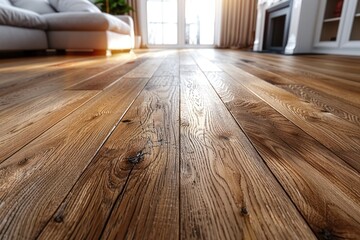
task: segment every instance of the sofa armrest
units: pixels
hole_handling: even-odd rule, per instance
[[[131,30],[130,31],[130,36],[132,40],[132,48],[134,48],[135,44],[135,38],[134,27],[134,23],[132,17],[127,15],[116,15],[115,17],[119,18],[121,20],[129,25]]]

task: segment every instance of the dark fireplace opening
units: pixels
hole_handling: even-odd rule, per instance
[[[280,16],[272,19],[271,19],[273,27],[273,31],[270,45],[274,47],[282,47],[284,44],[285,23],[286,17],[284,16]]]
[[[289,26],[290,25],[291,1],[288,1],[267,10],[266,16],[264,46],[264,50],[267,51],[283,53],[285,49],[287,43]]]

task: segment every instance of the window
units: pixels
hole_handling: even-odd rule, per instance
[[[177,11],[177,0],[147,0],[147,16],[148,38],[148,43],[153,45],[164,44],[178,44],[177,25],[177,18],[178,20]]]
[[[214,44],[214,35],[215,13],[215,0],[186,0],[185,9],[185,44],[190,45],[210,45]]]
[[[147,41],[148,45],[171,45],[182,46],[187,45],[191,46],[202,45],[214,45],[215,9],[215,0],[147,0],[146,4],[147,14]]]

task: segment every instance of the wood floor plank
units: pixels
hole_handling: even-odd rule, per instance
[[[90,165],[84,173],[60,208],[41,234],[39,239],[62,239],[75,238],[79,239],[92,238],[115,239],[131,239],[144,237],[152,239],[177,239],[179,234],[179,140],[179,116],[178,87],[173,85],[163,86],[157,86],[153,83],[144,89]],[[132,159],[135,163],[130,163],[128,159]],[[102,233],[106,223],[108,223],[103,234]],[[94,212],[93,209],[100,209]],[[72,222],[77,222],[76,226]]]
[[[172,76],[179,76],[179,54],[177,51],[174,53],[169,53],[169,55],[165,58],[163,63],[162,63],[154,74],[154,76],[165,76],[163,77]]]
[[[129,54],[129,58],[123,57],[116,61],[117,57],[109,63],[103,62],[102,67],[81,68],[67,69],[69,70],[50,71],[35,78],[30,78],[25,82],[16,83],[10,87],[8,86],[0,90],[0,111],[28,101],[34,98],[39,97],[44,94],[48,94],[50,92],[64,89],[75,90],[86,88],[91,89],[92,86],[96,91],[96,86],[104,86],[118,80],[121,76],[114,75],[119,72],[115,70],[123,67],[121,66],[134,58]],[[81,65],[88,65],[86,60],[85,63]],[[3,94],[1,96],[1,90],[3,90]]]
[[[342,77],[335,76],[328,71],[328,72],[323,73],[320,69],[324,68],[324,64],[320,67],[315,68],[311,67],[311,72],[306,66],[311,66],[312,62],[305,64],[302,62],[297,61],[290,66],[284,65],[284,61],[280,64],[273,64],[273,62],[265,62],[261,61],[262,60],[250,64],[252,64],[263,69],[267,69],[274,73],[291,79],[293,78],[298,79],[308,85],[317,89],[321,91],[325,91],[330,93],[335,94],[345,100],[353,102],[359,106],[360,101],[358,97],[360,93],[360,82],[350,81],[345,78],[346,72],[342,72]],[[360,73],[355,74],[358,78]],[[357,78],[350,78],[353,80]]]
[[[181,142],[181,177],[181,239],[258,239],[263,238],[286,239],[313,239],[314,235],[276,180],[243,133],[239,128],[204,76],[190,72],[181,72],[180,78],[181,84],[181,126],[180,130]]]
[[[26,72],[26,76],[22,77],[17,72],[11,73],[11,77],[5,76],[5,80],[1,80],[0,92],[0,96],[3,96],[9,94],[9,92],[13,92],[23,88],[38,81],[42,81],[44,79],[48,78],[52,78],[56,79],[57,76],[64,75],[66,71],[62,70],[50,71],[46,69],[47,70],[39,71],[36,73],[30,73]]]
[[[320,111],[309,104],[298,100],[294,95],[282,89],[268,83],[230,64],[219,64],[217,65],[237,81],[241,81],[242,84],[261,98],[279,112],[307,133],[332,151],[344,160],[351,166],[358,171],[360,171],[360,162],[357,160],[360,159],[360,128],[341,119],[336,116]]]
[[[48,66],[55,65],[63,64],[69,62],[77,61],[80,59],[84,59],[84,57],[78,57],[70,56],[72,57],[67,56],[61,57],[61,59],[60,60],[58,56],[43,56],[39,57],[28,57],[17,59],[19,58],[14,58],[10,60],[9,59],[5,62],[0,64],[0,71],[1,73],[12,72],[17,72],[20,70],[40,69]],[[28,60],[31,58],[31,61]]]
[[[346,56],[344,55],[340,57],[341,56],[335,55],[308,55],[304,56],[304,62],[311,63],[315,59],[320,63],[324,64],[320,66],[322,69],[323,65],[330,67],[337,66],[335,67],[340,66],[346,70],[339,71],[336,75],[341,78],[341,72],[346,72],[348,71],[355,72],[358,74],[360,74],[358,66],[360,59],[356,56]],[[359,83],[360,79],[353,79]]]
[[[349,64],[346,66],[342,66],[338,64],[330,65],[328,63],[324,64],[324,62],[320,61],[316,61],[312,60],[310,64],[302,59],[303,58],[294,58],[294,60],[295,64],[293,64],[292,69],[294,65],[296,65],[298,69],[299,68],[300,68],[307,71],[308,72],[314,72],[335,77],[339,79],[344,79],[359,83],[359,79],[360,69],[358,68],[354,68],[357,64],[356,65],[356,61],[351,64]],[[357,63],[359,63],[358,59]]]
[[[348,73],[355,74],[359,75],[360,73],[359,69],[356,63],[360,60],[359,59],[355,57],[351,58],[350,57],[348,61],[345,60],[344,56],[342,56],[342,61],[339,61],[339,58],[334,59],[333,56],[325,55],[318,56],[312,55],[305,55],[298,59],[304,62],[302,63],[308,63],[310,62],[312,66],[315,66],[323,70],[324,70],[323,73],[327,75],[331,75],[336,76],[340,78],[343,77],[343,73]],[[351,80],[360,81],[360,79],[356,78],[355,78]],[[326,71],[327,70],[333,70],[330,72]],[[323,61],[325,60],[326,62]]]
[[[0,209],[0,239],[316,239],[360,239],[360,178],[358,168],[360,133],[359,125],[360,93],[360,58],[328,55],[300,56],[289,56],[274,54],[261,54],[247,51],[211,49],[153,50],[144,49],[109,57],[85,55],[47,56],[0,60],[0,160]]]
[[[133,167],[126,186],[122,194],[115,205],[103,234],[102,238],[107,239],[137,239],[145,236],[149,239],[179,239],[179,187],[179,110],[178,87],[173,85],[165,86],[157,86],[153,85],[146,88],[145,94],[149,94],[147,101],[143,101],[141,108],[136,108],[125,119],[138,119],[140,125],[132,122],[135,126],[128,129],[122,129],[123,136],[130,136],[131,141],[127,148],[127,152],[133,154],[127,157],[136,157],[140,154],[145,154],[144,159]]]
[[[83,71],[87,69],[97,69],[97,72],[92,73],[92,75],[95,75],[107,70],[108,71],[117,66],[133,60],[137,58],[137,54],[132,54],[128,53],[130,54],[126,54],[109,58],[96,56],[89,56],[80,58],[78,57],[73,57],[69,60],[63,61],[64,57],[57,57],[57,62],[49,61],[53,64],[44,65],[46,66],[41,65],[39,68],[31,69],[24,68],[20,65],[15,65],[12,70],[7,72],[0,75],[0,90],[5,89],[9,91],[15,91],[14,87],[19,86],[25,88],[24,84],[29,84],[29,81],[32,85],[38,79],[46,77],[50,78],[50,77],[70,75],[76,71]],[[31,57],[28,61],[29,62],[33,61]],[[45,57],[45,61],[49,57]],[[64,59],[67,59],[66,55]],[[88,74],[91,76],[91,73]]]
[[[80,109],[40,136],[0,165],[0,199],[1,203],[0,220],[0,231],[2,236],[7,239],[16,238],[35,238],[54,213],[60,204],[67,195],[83,171],[88,165],[97,152],[136,96],[143,88],[148,79],[129,79],[123,78],[111,88],[107,90]]]
[[[162,62],[163,60],[164,59],[159,57],[158,59],[149,59],[145,62],[143,63],[137,68],[127,73],[124,77],[129,78],[145,78],[143,77],[151,78],[154,74]],[[158,60],[161,59],[161,61]]]
[[[328,112],[357,125],[360,125],[360,115],[359,117],[360,108],[353,105],[344,99],[338,98],[336,93],[333,92],[329,93],[315,89],[306,85],[299,79],[294,77],[290,79],[290,78],[281,77],[281,76],[246,63],[239,63],[235,65],[245,71],[269,83],[282,88],[294,94],[302,100],[306,102],[310,102],[322,112]]]
[[[314,231],[319,239],[329,238],[334,239],[356,239],[360,234],[360,175],[334,154],[314,139],[305,133],[250,91],[225,73],[208,72],[207,75],[215,90],[226,104],[229,110],[250,139],[280,183],[284,188]]]
[[[358,99],[360,84],[359,82],[352,82],[347,80],[336,78],[330,75],[326,75],[318,73],[312,73],[297,67],[289,68],[279,68],[279,66],[275,66],[267,67],[261,64],[262,65],[257,65],[263,69],[268,69],[272,72],[279,75],[289,78],[295,78],[316,89],[334,94],[343,99],[349,101],[357,106],[360,106],[360,100]]]
[[[279,60],[272,55],[266,54],[261,54],[242,52],[241,57],[240,57],[235,53],[231,51],[225,51],[220,54],[216,53],[215,54],[211,52],[201,52],[201,54],[205,55],[209,58],[224,63],[229,63],[236,64],[240,62],[245,62],[262,69],[289,79],[296,79],[305,85],[324,92],[335,94],[339,98],[341,98],[353,104],[358,107],[360,107],[360,100],[359,95],[360,83],[342,78],[336,77],[313,71],[304,70],[304,69],[300,67],[296,61],[291,61],[292,59],[296,59],[296,56],[288,56]],[[312,64],[310,62],[306,64]]]
[[[170,52],[167,56],[154,73],[154,74],[151,80],[147,85],[148,86],[171,86],[169,85],[175,86],[179,86],[179,80],[180,64],[179,55],[180,55],[178,51],[174,52],[176,53]]]
[[[29,56],[20,56],[16,57],[2,56],[0,54],[0,68],[5,68],[9,66],[14,66],[17,62],[17,66],[22,65],[27,66],[25,65],[32,64],[34,63],[32,62],[44,62],[46,61],[43,56],[34,56],[33,55],[31,63],[29,60]],[[56,57],[52,55],[53,59],[56,59]],[[48,60],[51,61],[51,59]]]
[[[16,65],[8,71],[3,71],[0,75],[0,89],[7,89],[9,90],[15,86],[22,85],[40,77],[46,75],[54,76],[57,74],[66,74],[69,69],[79,68],[83,68],[87,67],[97,61],[98,62],[105,61],[102,59],[75,58],[67,60],[64,60],[61,58],[56,61],[57,62],[50,61],[50,63],[44,64],[38,66],[35,62],[32,67],[25,68],[21,65]],[[29,58],[28,62],[31,60]]]
[[[242,56],[248,57],[255,60],[255,62],[262,62],[271,65],[281,66],[281,68],[297,70],[295,69],[301,69],[309,73],[314,73],[325,76],[324,75],[333,77],[335,81],[348,81],[359,82],[360,69],[356,67],[360,62],[358,58],[354,57],[351,62],[345,65],[339,64],[339,63],[331,65],[328,61],[324,62],[325,56],[319,61],[313,58],[309,61],[310,60],[305,60],[306,56],[282,55],[277,56],[273,54],[261,54],[250,52],[243,52]],[[234,51],[229,51],[228,53],[235,56]]]
[[[117,80],[138,66],[142,63],[146,61],[146,59],[145,59],[140,58],[133,61],[127,62],[123,64],[119,65],[115,68],[111,68],[111,70],[104,72],[100,75],[98,75],[88,79],[68,88],[68,90],[102,90],[114,83]]]
[[[60,71],[42,75],[38,78],[33,79],[27,83],[23,84],[24,85],[18,84],[9,88],[4,88],[3,93],[0,97],[0,111],[3,111],[7,109],[10,109],[19,105],[40,97],[54,91],[58,91],[71,86],[77,82],[90,77],[99,72],[99,69],[85,69],[83,70],[75,70],[74,72],[70,71],[70,72],[63,74],[64,72]]]
[[[1,125],[0,129],[1,133],[0,138],[0,147],[1,151],[0,158],[0,164],[14,153],[33,140],[54,125],[66,117],[98,93],[94,91],[83,91],[79,92],[73,91],[56,91],[23,103],[10,109],[2,110],[0,113]]]

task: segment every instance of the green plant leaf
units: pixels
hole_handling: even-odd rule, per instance
[[[127,4],[125,0],[109,0],[109,6],[110,14],[119,15],[125,14],[135,10],[128,4]],[[103,12],[106,12],[106,0],[96,0],[94,4]]]

